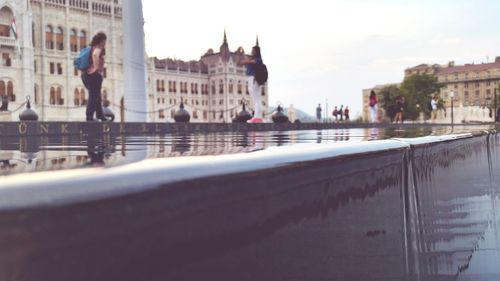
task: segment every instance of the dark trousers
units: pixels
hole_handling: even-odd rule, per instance
[[[100,119],[104,119],[102,108],[101,87],[102,89],[103,77],[98,73],[96,72],[92,74],[82,74],[82,80],[89,93],[89,97],[86,112],[86,116],[87,120],[93,120],[94,113],[96,114],[96,118]]]

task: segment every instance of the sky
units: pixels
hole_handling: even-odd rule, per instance
[[[500,0],[315,0],[303,1],[293,0],[283,1],[257,0],[251,1],[225,0],[193,0],[171,1],[143,0],[147,52],[149,56],[166,57],[188,60],[198,60],[210,47],[217,51],[222,42],[224,29],[227,33],[230,50],[235,51],[240,45],[248,52],[255,43],[255,39],[258,34],[264,61],[269,71],[269,83],[270,105],[291,105],[313,115],[318,104],[322,104],[324,111],[327,103],[330,113],[334,105],[348,105],[351,109],[351,116],[355,117],[362,112],[362,90],[381,84],[402,82],[405,68],[425,63],[445,64],[454,60],[457,64],[490,62],[500,55]]]

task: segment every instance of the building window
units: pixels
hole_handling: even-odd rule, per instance
[[[247,81],[246,84],[246,94],[249,95],[249,85]]]
[[[70,48],[71,52],[78,52],[78,35],[76,30],[74,29],[73,28],[70,32]]]
[[[7,84],[7,96],[11,102],[15,102],[16,101],[16,97],[14,93],[14,88],[13,83],[12,81],[8,81]]]
[[[46,44],[46,49],[50,49],[50,50],[54,49],[54,32],[52,26],[48,25],[47,25],[45,30]]]
[[[57,65],[57,71],[58,75],[63,75],[63,70],[62,65],[63,64],[59,63]]]
[[[2,66],[8,67],[12,66],[12,61],[10,57],[10,54],[8,53],[2,53]]]
[[[6,95],[6,85],[4,81],[0,81],[0,97],[2,97]]]
[[[74,76],[78,76],[79,73],[77,68],[75,66],[74,68]]]
[[[465,83],[464,86],[464,88],[469,88],[469,83]]]
[[[481,87],[480,86],[480,83],[476,83],[475,86],[477,88]]]
[[[64,50],[64,33],[62,27],[57,27],[55,31],[56,36],[55,37],[57,50],[62,51]]]
[[[233,89],[234,87],[233,82],[234,81],[230,80],[228,90],[229,94],[233,94]]]
[[[212,81],[212,94],[215,95],[216,94],[216,90],[215,81]]]
[[[50,67],[50,74],[55,74],[55,65],[52,61],[49,65]]]
[[[241,81],[238,81],[237,89],[237,93],[240,94],[242,94],[242,86]]]
[[[64,105],[64,100],[62,97],[62,88],[59,86],[52,86],[50,90],[50,104],[53,105]]]
[[[223,80],[220,80],[219,83],[219,94],[223,94],[224,92],[224,87]]]
[[[476,91],[475,94],[475,98],[478,99],[480,98],[480,91]]]
[[[87,35],[85,31],[83,30],[81,30],[79,35],[79,39],[80,49],[81,50],[87,47]]]
[[[467,100],[469,99],[469,93],[470,92],[466,91],[464,93],[464,99]]]
[[[159,113],[159,119],[165,119],[165,115],[164,110],[160,110]]]

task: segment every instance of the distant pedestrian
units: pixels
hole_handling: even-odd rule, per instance
[[[316,109],[316,114],[317,122],[320,123],[322,118],[322,109],[320,104],[318,104],[318,107]]]
[[[430,103],[431,107],[431,116],[432,122],[435,122],[437,118],[438,108],[438,100],[437,96],[435,96],[431,99]]]
[[[372,89],[369,99],[369,105],[371,117],[371,122],[373,123],[377,123],[378,121],[378,101],[376,93]]]
[[[339,107],[335,106],[333,111],[332,114],[335,119],[336,124],[338,121],[338,108]]]
[[[338,112],[340,116],[340,122],[343,122],[344,120],[344,107],[345,106],[341,105],[339,110]]]
[[[106,34],[99,31],[93,38],[91,44],[90,62],[90,67],[82,72],[82,80],[89,93],[89,98],[86,111],[86,121],[97,121],[94,117],[94,112],[98,120],[105,121],[109,121],[103,114],[101,92],[105,66],[105,49],[107,38]]]
[[[403,116],[405,101],[404,97],[401,95],[396,98],[396,108],[395,123],[401,122],[402,124],[403,122]]]
[[[350,120],[350,116],[349,114],[350,112],[348,107],[347,105],[344,111],[344,115],[345,119],[346,122]]]
[[[246,122],[251,123],[263,123],[262,98],[262,89],[263,85],[259,85],[255,78],[256,71],[255,69],[257,64],[263,64],[260,48],[259,46],[254,46],[252,49],[251,58],[241,60],[237,63],[240,65],[245,65],[246,69],[246,74],[248,78],[248,85],[249,91],[254,103],[255,114],[251,119]],[[241,48],[237,50],[241,54],[243,54],[243,50]]]

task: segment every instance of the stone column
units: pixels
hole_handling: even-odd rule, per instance
[[[143,23],[142,2],[138,0],[124,0],[123,5],[123,11],[124,41],[123,52],[124,56],[123,60],[124,66],[124,89],[125,107],[134,111],[138,111],[143,112],[147,111],[147,99],[146,82],[147,76],[146,71],[144,34]],[[146,122],[148,118],[147,114],[129,111],[125,111],[125,121],[130,122]]]
[[[24,2],[22,9],[22,36],[21,40],[23,72],[23,93],[19,93],[18,98],[21,103],[25,101],[27,96],[31,97],[32,101],[34,101],[34,51],[32,37],[32,25],[33,23],[31,10],[29,6],[29,2]]]

